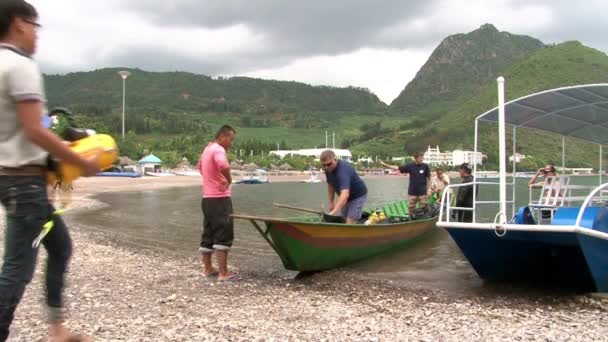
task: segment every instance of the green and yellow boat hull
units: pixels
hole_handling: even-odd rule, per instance
[[[316,218],[308,219],[287,219],[269,218],[241,215],[234,215],[235,218],[249,220],[277,253],[281,259],[286,269],[297,271],[319,271],[331,269],[343,266],[381,254],[402,249],[420,240],[435,228],[436,218],[388,224],[366,225],[351,225],[335,223],[325,223]]]

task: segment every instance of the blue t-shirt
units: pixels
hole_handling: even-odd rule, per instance
[[[350,190],[349,201],[358,198],[367,194],[367,189],[365,184],[361,178],[358,175],[354,169],[349,163],[338,160],[335,170],[332,172],[325,171],[327,183],[333,186],[338,195],[343,190]]]
[[[398,167],[401,173],[409,173],[409,180],[408,195],[413,196],[422,196],[427,194],[427,188],[428,178],[430,177],[431,173],[428,165],[423,163],[419,165],[415,163],[412,163]]]

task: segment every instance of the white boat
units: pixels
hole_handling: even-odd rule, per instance
[[[608,192],[608,183],[602,184],[603,146],[608,143],[608,84],[589,84],[553,89],[522,97],[505,103],[504,96],[504,80],[501,76],[498,80],[498,107],[478,116],[475,122],[475,152],[477,152],[479,121],[498,123],[499,157],[500,169],[498,182],[478,181],[474,162],[474,182],[465,184],[454,184],[447,187],[456,191],[461,187],[475,187],[480,194],[474,190],[472,207],[454,207],[447,198],[449,191],[444,192],[438,225],[446,229],[481,278],[494,281],[517,281],[546,283],[549,287],[572,286],[591,291],[608,292],[608,210],[605,196]],[[521,128],[535,129],[562,136],[562,169],[565,169],[565,137],[573,138],[599,146],[599,182],[598,186],[570,185],[570,175],[555,175],[544,181],[537,199],[517,198],[516,185],[523,180],[513,177],[507,179],[507,167],[506,128],[508,124],[513,130],[513,145],[511,153],[517,153],[517,130]],[[461,213],[472,212],[471,222],[454,222],[451,214],[455,211]],[[482,193],[492,188],[498,188],[499,198],[479,200]],[[486,208],[496,208],[492,219],[481,217],[479,210],[482,206]],[[516,166],[514,161],[511,172],[517,175]],[[517,209],[517,204],[527,203],[523,206]],[[584,196],[577,195],[576,191],[583,192]]]
[[[169,172],[145,172],[146,177],[147,176],[160,177],[172,177],[177,176],[173,173]]]
[[[311,172],[309,178],[301,181],[303,183],[320,183],[321,181],[321,180],[318,173]]]
[[[173,173],[178,176],[183,176],[196,177],[200,177],[201,175],[199,171],[191,170],[182,170],[178,171],[174,171]]]
[[[268,173],[264,170],[260,169],[256,169],[258,170],[248,172],[243,176],[239,179],[233,182],[235,184],[262,184],[269,183],[268,178]]]

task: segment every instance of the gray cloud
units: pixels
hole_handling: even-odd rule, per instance
[[[561,0],[512,0],[510,5],[514,7],[528,5],[526,6],[535,5],[545,6],[551,10],[553,15],[551,23],[545,27],[534,32],[524,33],[541,39],[546,43],[559,43],[570,40],[577,40],[582,42],[586,45],[604,51],[608,51],[608,15],[608,3],[604,0],[589,0],[583,1]],[[535,18],[521,18],[524,20],[535,20]]]
[[[144,17],[155,25],[177,27],[222,28],[241,24],[264,36],[268,44],[266,48],[275,53],[290,56],[333,55],[347,52],[364,47],[376,47],[387,44],[380,35],[383,30],[396,24],[424,16],[432,11],[437,0],[424,1],[390,0],[331,0],[286,1],[266,0],[257,1],[245,0],[179,0],[163,2],[152,2],[145,0],[136,0],[123,3],[127,9]],[[399,40],[392,40],[392,47],[405,48],[409,41],[418,44],[424,38],[417,35],[404,36]]]

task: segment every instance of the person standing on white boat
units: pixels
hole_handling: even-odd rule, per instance
[[[360,220],[363,212],[364,206],[367,200],[367,188],[365,184],[350,164],[344,161],[337,160],[334,152],[330,150],[322,151],[320,159],[324,169],[328,186],[329,205],[330,215],[341,215],[345,217],[347,224],[353,224]],[[338,194],[338,199],[335,203],[335,194]]]
[[[475,185],[471,184],[471,185],[459,187],[456,198],[456,202],[455,206],[461,208],[473,208],[474,186]],[[460,177],[462,178],[462,184],[473,183],[474,179],[472,175],[472,171],[468,163],[462,163],[459,168]],[[473,216],[472,210],[454,210],[452,213],[452,218],[457,220],[459,222],[472,222]],[[475,187],[475,191],[477,192],[478,187]]]
[[[427,194],[430,198],[433,194],[439,203],[442,198],[443,193],[446,187],[450,185],[449,177],[445,174],[444,170],[440,168],[435,170],[436,175],[431,180],[431,185]]]

